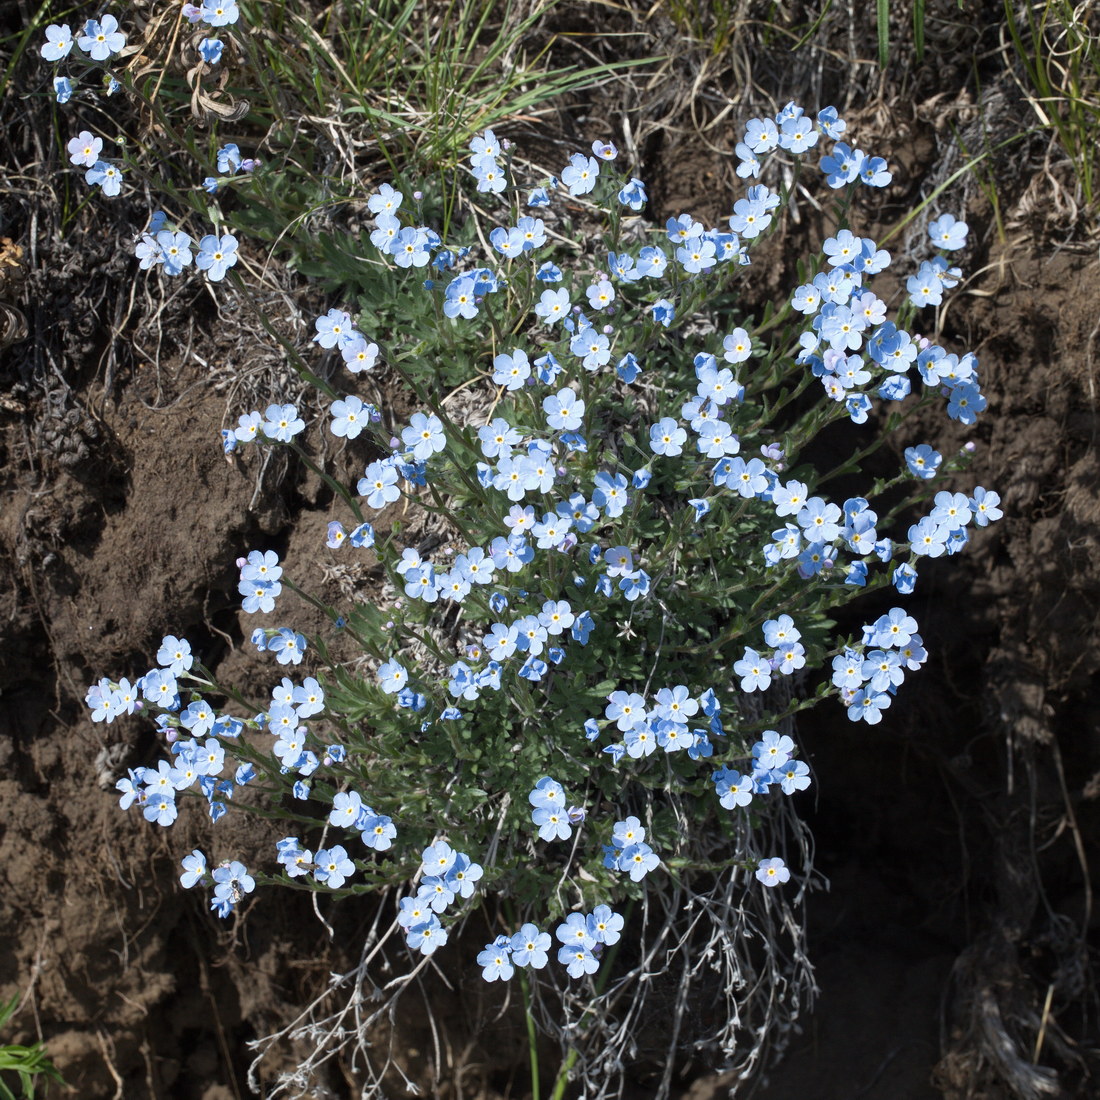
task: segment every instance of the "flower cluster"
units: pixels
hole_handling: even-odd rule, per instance
[[[686,686],[681,684],[671,688],[661,688],[653,696],[654,705],[647,707],[645,698],[640,693],[617,690],[608,694],[604,717],[607,721],[606,730],[613,729],[623,734],[623,739],[602,748],[617,765],[625,755],[635,760],[650,756],[660,747],[666,753],[685,751],[694,761],[709,756],[714,752],[709,735],[724,735],[720,716],[721,702],[710,687],[698,697],[692,696]],[[586,738],[594,742],[601,734],[600,725],[594,717],[585,721]],[[701,712],[708,721],[707,726],[691,729],[689,720]],[[632,591],[624,591],[627,600],[632,598]]]
[[[237,740],[245,726],[241,720],[226,714],[219,715],[201,695],[192,693],[186,706],[181,699],[180,681],[190,678],[194,660],[188,641],[166,635],[157,656],[159,664],[132,684],[125,678],[116,683],[103,679],[89,690],[86,699],[94,721],[112,722],[116,717],[141,711],[147,703],[158,711],[157,724],[171,748],[172,760],[161,760],[156,768],[138,766],[117,782],[123,810],[137,804],[147,820],[163,826],[171,825],[178,815],[176,799],[179,794],[196,787],[207,802],[211,819],[217,821],[226,811],[226,799],[232,799],[235,789],[250,782],[257,773],[248,761],[239,762],[231,778],[222,778],[227,762],[223,739]]]
[[[324,473],[339,515],[328,520],[323,547],[377,569],[382,594],[340,612],[311,597],[362,651],[345,661],[289,626],[253,628],[252,643],[285,666],[314,661],[300,684],[285,676],[262,713],[230,719],[207,702],[219,690],[185,644],[166,637],[160,666],[133,684],[101,680],[87,695],[94,719],[109,721],[149,703],[174,757],[119,783],[124,800],[163,825],[175,818],[175,792],[198,786],[215,822],[252,777],[298,800],[297,831],[276,846],[281,878],[326,891],[405,883],[395,919],[410,951],[428,956],[444,945],[483,881],[522,908],[476,959],[487,982],[547,966],[554,918],[559,961],[573,979],[591,976],[628,924],[611,906],[677,884],[713,879],[716,861],[771,890],[790,880],[769,794],[795,795],[811,785],[808,765],[798,758],[789,702],[805,678],[833,663],[815,698],[835,696],[853,721],[877,722],[926,655],[913,617],[896,608],[865,628],[861,639],[831,640],[828,610],[868,589],[913,592],[921,559],[960,551],[972,530],[1000,517],[996,492],[940,492],[904,536],[894,525],[932,491],[925,484],[965,464],[918,443],[869,496],[830,495],[836,479],[804,460],[808,444],[835,423],[868,424],[875,405],[939,404],[951,419],[969,425],[984,407],[974,355],[958,356],[904,326],[960,274],[941,257],[964,246],[967,226],[944,214],[929,229],[940,256],[915,274],[909,302],[892,318],[871,283],[892,261],[874,240],[838,228],[771,323],[711,303],[749,275],[752,248],[783,213],[771,163],[834,143],[818,162],[826,183],[850,201],[855,188],[889,185],[886,163],[839,140],[847,128],[832,107],[812,118],[792,103],[773,117],[750,120],[738,148],[739,176],[752,182],[719,228],[683,213],[650,230],[642,222],[646,184],[618,166],[614,144],[598,140],[520,198],[507,145],[489,130],[472,139],[468,164],[478,203],[510,204],[498,223],[449,240],[413,215],[392,183],[366,197],[377,269],[401,289],[390,296],[416,323],[381,318],[387,304],[329,309],[314,321],[309,353],[346,368],[357,386],[377,364],[412,383],[417,402],[380,408],[354,392],[334,397],[320,424],[308,424],[296,405],[276,402],[222,431],[224,448],[284,446],[307,462],[318,433],[369,444],[363,475],[350,487]],[[239,561],[242,613],[268,615],[299,589],[273,552],[254,550]],[[155,219],[137,247],[141,266],[180,275],[192,261],[189,236]],[[582,241],[567,263],[553,250],[577,206],[611,212],[608,237]],[[242,866],[225,864],[213,901],[223,916],[253,887]],[[223,237],[204,238],[196,265],[220,280],[237,255]],[[346,830],[345,844],[310,839],[301,821],[313,801],[325,828]],[[70,160],[86,166],[99,155],[98,139],[85,130],[70,142]],[[251,167],[230,144],[217,157],[224,180]],[[204,879],[206,862],[196,851],[184,863],[188,887]],[[430,514],[439,530],[417,540],[402,532]],[[189,9],[216,27],[236,7]]]
[[[905,670],[916,671],[926,662],[927,656],[915,620],[900,608],[895,608],[870,625],[864,626],[862,644],[847,647],[833,659],[832,683],[839,691],[849,719],[874,724],[881,722],[882,711],[889,707],[898,687],[904,681]]]
[[[83,56],[84,69],[102,71],[111,58],[120,54],[126,49],[126,35],[121,32],[116,18],[109,14],[101,14],[97,19],[87,19],[80,34],[74,39],[73,32],[69,24],[50,24],[45,31],[46,42],[39,48],[40,56],[50,62],[59,63],[79,56],[72,53],[74,43]],[[110,197],[120,193],[122,176],[118,167],[96,156],[95,162],[72,162],[88,164],[86,179],[90,185],[100,185],[104,194]],[[56,102],[60,104],[68,103],[74,92],[73,82],[69,75],[57,74],[52,80]],[[110,96],[121,90],[122,85],[107,69],[103,76],[103,83],[106,94]]]
[[[588,914],[572,912],[554,933],[562,945],[558,950],[557,958],[571,977],[578,978],[594,973],[598,970],[603,949],[620,941],[624,918],[606,905],[598,905]],[[489,982],[498,980],[506,981],[512,977],[516,966],[542,969],[547,965],[551,936],[530,922],[513,935],[500,935],[477,956],[477,963],[483,968],[482,977]]]
[[[572,821],[582,819],[581,811],[567,809],[564,788],[552,778],[547,776],[539,780],[529,795],[529,801],[533,808],[531,816],[532,822],[539,827],[538,835],[543,840],[548,841],[569,839],[572,835]]]
[[[103,61],[122,52],[126,43],[126,37],[119,29],[118,23],[114,15],[106,14],[96,19],[90,19],[85,22],[82,34],[74,40],[77,47],[95,61]],[[60,61],[68,56],[74,44],[73,33],[68,24],[51,24],[45,31],[47,41],[40,49],[41,56],[48,61]]]
[[[159,266],[168,276],[179,276],[194,261],[196,268],[205,272],[212,283],[221,281],[238,260],[238,243],[236,237],[228,233],[220,235],[208,234],[199,239],[197,255],[192,252],[193,240],[187,233],[169,226],[164,212],[158,211],[152,217],[148,228],[142,235],[135,248],[135,254],[143,271]],[[107,192],[105,183],[104,192],[117,194],[117,184],[114,192]]]
[[[615,824],[612,836],[612,844],[604,847],[604,867],[626,873],[633,882],[639,882],[652,870],[659,866],[660,859],[645,841],[646,832],[637,817],[631,816]]]
[[[747,807],[752,803],[755,796],[767,793],[772,786],[778,786],[783,794],[790,795],[810,787],[809,768],[804,762],[793,758],[795,746],[791,737],[768,729],[753,747],[750,774],[745,774],[726,765],[714,772],[711,777],[721,806],[730,810]]]
[[[266,614],[274,609],[275,599],[282,591],[280,580],[282,573],[278,556],[274,551],[257,551],[250,552],[246,559],[239,559],[240,577],[238,588],[239,593],[245,597],[241,608],[247,613],[262,612]]]
[[[255,881],[240,861],[223,861],[210,875],[214,885],[211,909],[222,918],[228,917],[243,898],[255,889]],[[199,883],[205,882],[208,871],[206,857],[198,848],[182,860],[184,872],[180,877],[181,885],[188,890]]]
[[[477,883],[483,876],[483,868],[463,853],[457,852],[447,843],[438,841],[424,850],[421,863],[419,887],[415,895],[403,897],[398,904],[398,923],[405,932],[407,946],[427,956],[447,942],[448,934],[438,917],[457,899],[467,900],[473,896]]]

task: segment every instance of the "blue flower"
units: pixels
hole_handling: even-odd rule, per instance
[[[982,527],[987,526],[989,522],[1002,518],[1003,512],[999,506],[1001,500],[997,493],[986,490],[980,486],[975,489],[969,504],[974,517],[975,524]]]
[[[306,641],[304,636],[288,628],[280,628],[267,642],[266,648],[270,651],[277,654],[278,663],[285,665],[289,663],[300,664],[306,647]]]
[[[523,388],[531,373],[531,368],[526,353],[519,349],[513,349],[512,354],[504,353],[496,355],[493,360],[494,372],[492,376],[494,383],[504,386],[508,391],[515,391]]]
[[[165,229],[157,232],[155,240],[157,249],[166,274],[172,276],[179,275],[185,267],[191,264],[193,257],[191,249],[192,240],[185,232],[175,232]]]
[[[278,581],[260,580],[240,580],[237,591],[246,598],[242,601],[242,610],[246,613],[251,614],[256,612],[269,613],[274,609],[275,599],[281,592],[281,585]]]
[[[424,228],[405,227],[399,231],[389,251],[398,267],[405,268],[420,268],[426,266],[430,258],[427,232]]]
[[[355,330],[350,314],[343,310],[333,308],[329,310],[325,316],[316,318],[314,323],[316,332],[312,340],[324,348],[336,347],[343,349],[358,338],[363,339]]]
[[[847,717],[853,721],[863,720],[869,724],[878,724],[881,720],[881,712],[889,707],[891,703],[891,698],[887,693],[876,692],[869,688],[860,688],[853,696],[847,708]]]
[[[736,168],[736,174],[741,178],[759,178],[761,170],[761,162],[757,154],[744,142],[738,142],[735,147],[735,153],[739,162]]]
[[[939,248],[950,251],[960,250],[965,247],[967,237],[969,230],[967,223],[958,220],[950,213],[943,215],[928,226],[928,233],[933,243]]]
[[[355,871],[355,865],[341,845],[337,845],[330,849],[322,849],[317,852],[314,858],[315,865],[314,878],[333,889],[339,889]]]
[[[662,298],[653,304],[651,308],[653,319],[666,328],[669,328],[675,316],[675,310],[673,304],[666,299]]]
[[[273,404],[268,406],[262,428],[263,434],[269,439],[280,442],[290,442],[293,437],[305,429],[305,423],[299,416],[295,405],[291,404],[278,405]],[[201,252],[196,264],[201,267],[202,256]],[[205,241],[213,238],[204,238]]]
[[[239,17],[239,10],[235,0],[202,0],[200,15],[201,20],[211,26],[218,27],[236,23]]]
[[[579,913],[570,913],[563,924],[559,925],[555,932],[556,938],[562,943],[569,947],[578,946],[589,950],[595,947],[597,941],[589,932],[586,917]]]
[[[476,884],[482,877],[484,873],[482,866],[471,861],[470,857],[463,853],[457,853],[453,864],[444,877],[448,888],[457,896],[467,900],[473,895]]]
[[[448,942],[448,933],[442,927],[437,916],[432,913],[429,920],[409,928],[406,937],[406,943],[411,949],[420,951],[423,955],[429,955]]]
[[[923,556],[938,557],[946,553],[946,542],[951,529],[939,525],[932,517],[924,517],[916,524],[910,526],[907,536],[910,542],[910,548],[913,553]]]
[[[747,240],[757,237],[771,224],[772,216],[768,209],[762,201],[756,201],[745,198],[737,201],[734,205],[734,213],[728,220],[728,224],[734,233]]]
[[[676,251],[676,258],[683,268],[685,272],[694,274],[711,270],[717,263],[715,242],[701,236],[690,238],[680,247]]]
[[[776,857],[767,859],[761,861],[755,874],[756,878],[766,886],[773,888],[790,880],[790,872],[781,858]]]
[[[938,305],[942,303],[942,295],[943,285],[939,277],[938,271],[935,265],[925,260],[920,266],[917,273],[909,278],[906,285],[909,296],[909,300],[916,308],[922,308],[927,305]]]
[[[477,181],[477,191],[484,193],[494,193],[498,194],[504,191],[507,185],[507,180],[503,171],[494,159],[486,155],[479,157],[473,167],[473,171]]]
[[[595,973],[599,967],[599,962],[588,948],[581,946],[572,946],[568,945],[560,948],[557,957],[559,962],[566,966],[570,977],[579,978],[587,974]]]
[[[433,911],[441,914],[455,900],[455,894],[444,877],[440,875],[426,875],[421,881],[418,896],[426,900]]]
[[[372,369],[376,364],[379,353],[378,345],[372,342],[368,343],[366,339],[362,334],[353,331],[349,340],[340,346],[341,355],[348,370],[354,373]],[[372,412],[372,419],[376,411],[373,405],[367,406]]]
[[[887,169],[886,161],[880,157],[868,157],[860,170],[860,179],[865,185],[880,188],[888,186],[892,179],[892,174]]]
[[[767,770],[775,769],[786,763],[790,758],[795,746],[793,741],[790,737],[771,730],[763,731],[762,739],[753,746],[752,753],[755,760],[759,761],[761,766]]]
[[[621,931],[624,925],[624,917],[612,911],[607,904],[596,906],[592,912],[588,915],[586,923],[589,936],[598,943],[610,946],[618,942],[621,937]]]
[[[613,284],[605,276],[585,289],[591,308],[599,310],[606,309],[616,300],[616,292]]]
[[[220,903],[219,915],[226,916],[243,897],[254,890],[256,884],[243,864],[237,861],[226,861],[212,872],[212,878],[216,884],[214,894],[216,901]]]
[[[157,658],[158,665],[169,670],[173,676],[179,676],[191,669],[194,659],[189,643],[184,639],[180,639],[173,636],[165,636],[157,653]]]
[[[644,182],[639,179],[632,177],[619,191],[617,197],[620,204],[628,207],[635,212],[640,211],[647,201],[647,195]]]
[[[200,850],[196,849],[189,855],[184,857],[182,861],[184,873],[180,878],[181,885],[185,888],[191,888],[205,877],[207,870],[206,858]]]
[[[608,519],[613,519],[621,515],[629,503],[628,484],[625,476],[601,471],[595,475],[592,502],[604,512]]]
[[[368,548],[373,546],[375,542],[375,536],[373,526],[368,522],[364,522],[356,526],[348,535],[348,540],[355,548]]]
[[[199,241],[199,253],[195,262],[198,269],[207,271],[208,278],[212,281],[221,281],[229,268],[236,264],[238,257],[237,252],[238,242],[232,234],[225,234],[220,237],[213,235],[206,235]]]
[[[986,408],[986,399],[981,394],[977,385],[970,382],[960,382],[951,388],[949,396],[949,403],[947,411],[949,417],[964,424],[973,424],[977,418],[977,414]]]
[[[398,499],[400,491],[397,487],[398,474],[391,464],[377,461],[367,466],[363,478],[358,481],[357,488],[359,495],[365,496],[370,507],[380,509]]]
[[[645,837],[645,831],[637,817],[629,816],[624,820],[616,822],[613,829],[612,840],[613,845],[616,849],[624,850],[632,844],[644,841]]]
[[[570,630],[571,637],[581,645],[586,645],[590,635],[595,626],[595,622],[590,612],[585,609],[577,614]]]
[[[363,842],[367,847],[377,851],[384,851],[390,848],[392,841],[397,836],[397,830],[392,821],[388,816],[371,812],[366,806],[357,824],[360,831]]]
[[[821,159],[820,164],[821,171],[826,175],[826,182],[830,188],[838,189],[858,179],[866,157],[860,150],[853,151],[849,146],[838,141],[834,146],[832,152]]]
[[[651,870],[657,867],[660,862],[659,858],[645,842],[637,842],[623,850],[617,861],[617,868],[621,871],[628,872],[632,881],[639,882]]]
[[[564,790],[560,784],[550,776],[545,776],[539,780],[529,795],[529,802],[534,807],[549,807],[557,809],[564,809],[566,800]]]
[[[913,475],[925,480],[934,478],[942,461],[942,456],[925,443],[915,447],[907,448],[904,453],[905,460],[908,468]]]
[[[378,680],[383,691],[390,694],[397,693],[407,684],[408,674],[402,665],[395,661],[388,661],[378,669]]]
[[[377,192],[372,194],[368,199],[368,208],[373,214],[378,215],[386,214],[391,215],[399,208],[403,200],[402,193],[394,189],[390,183],[383,183]]]
[[[102,16],[100,20],[88,20],[83,29],[83,33],[77,40],[77,45],[94,60],[105,61],[113,54],[119,53],[125,46],[126,36],[118,31],[118,23],[114,16],[108,14]],[[49,29],[46,34],[49,38]]]
[[[730,810],[748,805],[752,802],[754,793],[754,785],[751,778],[724,767],[713,773],[712,777],[720,803],[725,808]]]
[[[437,416],[418,412],[411,417],[410,425],[402,430],[401,437],[405,445],[412,450],[414,458],[419,461],[425,461],[445,448],[446,442],[442,423]]]
[[[541,805],[532,810],[532,820],[539,828],[539,837],[545,841],[566,840],[572,835],[572,830],[565,807],[555,808],[549,805]]]
[[[159,668],[149,671],[139,682],[145,699],[167,710],[175,710],[179,703],[177,681],[170,669]]]
[[[593,157],[587,157],[583,154],[577,153],[571,156],[569,165],[561,172],[561,183],[568,188],[572,197],[590,193],[593,189],[600,172],[599,162]]]
[[[59,61],[70,53],[73,43],[72,32],[67,24],[52,24],[47,27],[45,34],[47,41],[40,49],[41,56],[48,61]]]
[[[560,431],[570,431],[578,429],[582,426],[585,409],[585,403],[572,389],[564,388],[554,395],[547,396],[541,404],[547,416],[547,426]]]
[[[754,649],[746,647],[743,658],[734,664],[733,669],[734,673],[741,678],[741,691],[750,692],[767,689],[770,684],[771,676],[771,668],[769,662]]]
[[[764,119],[750,119],[746,125],[744,136],[744,142],[754,152],[760,154],[769,152],[778,146],[778,129],[775,123],[769,118]]]
[[[498,980],[506,981],[513,976],[514,970],[511,960],[511,950],[510,941],[506,940],[503,945],[497,943],[489,944],[484,949],[477,957],[477,964],[483,968],[482,976],[485,981],[490,982]]]
[[[475,317],[478,313],[474,280],[469,276],[459,276],[447,286],[443,309],[445,316],[453,319],[461,316],[467,319]]]
[[[337,549],[341,547],[346,538],[346,531],[342,524],[338,521],[331,521],[328,525],[325,545],[332,549]]]
[[[542,292],[539,303],[535,304],[534,311],[546,324],[552,324],[568,316],[570,308],[570,302],[568,293],[564,288],[557,290],[546,289]]]
[[[649,449],[655,454],[670,457],[678,456],[683,453],[683,445],[687,437],[686,431],[678,425],[676,420],[670,417],[666,417],[650,427]]]
[[[658,739],[654,729],[649,721],[643,720],[630,727],[624,734],[624,744],[629,757],[639,759],[653,754],[658,744]]]
[[[447,842],[439,841],[429,846],[423,850],[421,868],[424,875],[428,877],[437,876],[445,876],[455,864],[458,855]]]
[[[866,563],[861,561],[847,563],[844,582],[847,585],[862,587],[866,585],[868,572]]]
[[[200,55],[206,63],[213,65],[218,63],[221,58],[224,45],[221,40],[214,38],[203,39],[198,48]]]
[[[668,264],[668,258],[662,249],[657,246],[646,246],[641,249],[638,257],[636,269],[640,277],[659,278],[663,276]]]
[[[104,195],[114,197],[120,194],[123,175],[118,168],[105,161],[98,160],[93,167],[88,169],[85,174],[86,182],[90,185],[99,185]]]
[[[498,226],[490,232],[490,242],[496,251],[502,254],[506,258],[511,259],[523,254],[523,234],[516,228],[509,228]]]
[[[67,143],[67,150],[70,155],[70,162],[75,165],[94,166],[100,159],[99,155],[103,146],[103,140],[92,135],[90,131],[84,130]]]
[[[535,969],[541,969],[547,966],[549,949],[552,941],[548,933],[540,931],[536,925],[526,922],[518,932],[513,935],[510,940],[511,960],[515,966],[529,966]]]

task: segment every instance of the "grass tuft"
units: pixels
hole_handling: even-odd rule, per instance
[[[1100,171],[1100,10],[1087,1],[1076,6],[1067,0],[1047,0],[1039,4],[1014,5],[1014,0],[1005,0],[1006,29],[1028,81],[1022,89],[1040,124],[1051,132],[1072,163],[1085,204],[1091,208],[1097,200],[1097,184]]]

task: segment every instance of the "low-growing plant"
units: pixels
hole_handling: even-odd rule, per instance
[[[0,1045],[0,1100],[15,1100],[19,1097],[31,1100],[35,1093],[35,1078],[64,1084],[64,1080],[50,1059],[42,1042],[29,1045],[14,1044]],[[0,1028],[4,1027],[13,1016],[20,1002],[20,998],[17,994],[9,1003],[0,1006]],[[20,1090],[16,1094],[5,1080],[3,1075],[17,1078]]]
[[[649,1051],[665,1066],[656,1095],[667,1095],[678,1052],[687,1050],[747,1077],[778,1047],[812,991],[801,906],[815,879],[810,842],[793,797],[812,783],[795,741],[795,717],[826,698],[838,701],[851,721],[877,725],[927,657],[916,621],[899,605],[871,619],[856,636],[839,635],[831,614],[865,592],[912,593],[924,560],[954,554],[1000,512],[995,492],[938,490],[940,476],[966,464],[914,442],[897,468],[867,473],[868,460],[920,409],[938,405],[966,425],[984,408],[974,355],[958,355],[908,329],[962,276],[947,256],[966,246],[967,225],[944,213],[928,227],[936,253],[911,275],[893,321],[871,284],[892,258],[848,226],[854,192],[891,183],[886,162],[845,143],[846,125],[830,107],[812,117],[791,103],[773,118],[751,119],[736,152],[743,180],[800,179],[807,155],[832,142],[818,165],[836,196],[836,231],[804,265],[792,295],[755,313],[745,305],[754,245],[777,224],[790,189],[754,181],[718,230],[684,213],[659,230],[642,219],[647,190],[605,139],[521,191],[510,146],[488,129],[474,139],[446,237],[421,217],[430,197],[385,186],[363,196],[373,227],[357,250],[373,291],[317,317],[313,352],[290,347],[303,377],[332,399],[328,424],[308,428],[292,403],[245,411],[222,435],[227,454],[284,447],[330,486],[336,511],[318,556],[351,555],[378,567],[385,582],[347,606],[329,606],[269,548],[247,548],[239,583],[255,649],[270,656],[276,685],[224,685],[184,638],[165,636],[155,667],[133,680],[102,678],[86,696],[95,722],[143,711],[153,716],[169,756],[118,781],[123,805],[166,827],[193,800],[216,822],[233,808],[286,822],[286,833],[260,869],[197,849],[183,857],[183,887],[211,886],[212,911],[229,918],[260,888],[283,886],[338,898],[377,894],[385,907],[358,966],[277,1037],[310,1038],[316,1051],[274,1093],[307,1088],[311,1071],[340,1052],[366,1066],[368,1095],[380,1095],[392,1059],[372,1051],[372,1029],[430,964],[467,941],[457,933],[474,913],[493,938],[467,965],[488,983],[520,981],[530,1026],[557,1038],[563,1054],[554,1096],[577,1078],[590,1098],[617,1094],[625,1065]],[[237,272],[238,238],[215,223],[192,254],[193,223],[157,212],[136,247],[152,278],[189,277],[192,266],[248,292]],[[343,441],[370,440],[375,456],[352,487],[318,461],[317,431]],[[308,637],[296,628],[288,592],[326,615],[333,633]],[[385,369],[408,390],[373,404],[351,390]],[[99,140],[81,132],[68,145],[73,162],[97,169]],[[218,150],[219,169],[230,179],[248,173],[239,148]],[[312,355],[335,359],[350,375],[336,390]],[[851,453],[822,467],[823,442]],[[659,1040],[638,1037],[662,1017]]]
[[[1085,203],[1090,208],[1096,200],[1100,141],[1100,19],[1090,4],[1073,4],[1065,0],[1047,0],[1043,3],[1021,5],[1005,0],[1005,27],[1027,78],[1026,95],[1040,125],[1052,133],[1070,160]]]

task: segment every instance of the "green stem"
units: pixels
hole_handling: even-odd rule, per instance
[[[537,1031],[532,1011],[532,1004],[529,984],[525,970],[520,968],[520,979],[524,1002],[529,1050],[532,1100],[540,1100],[541,1096],[539,1072],[539,1063],[537,1045]]]

